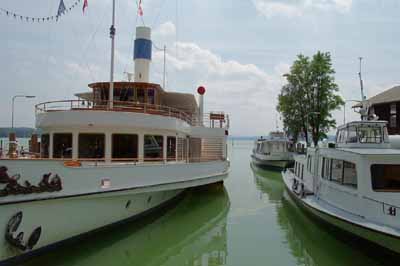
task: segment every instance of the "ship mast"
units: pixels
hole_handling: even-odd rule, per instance
[[[361,70],[362,64],[362,57],[359,57],[359,74],[358,72],[360,82],[361,94],[361,104],[362,106],[360,110],[361,120],[366,121],[364,120],[368,120],[368,111],[369,107],[368,106],[368,102],[364,94],[363,82],[362,77],[362,68]]]
[[[363,84],[362,75],[361,70],[362,72],[361,66],[362,68],[362,59],[364,58],[360,57],[359,58],[359,74],[358,72],[359,77],[361,92],[361,101],[364,101],[365,98],[364,93]]]
[[[110,76],[109,96],[109,108],[112,109],[113,109],[113,101],[114,81],[114,60],[115,40],[115,35],[116,31],[114,26],[115,24],[115,0],[113,0],[112,7],[112,24],[110,28],[111,48],[111,57]]]

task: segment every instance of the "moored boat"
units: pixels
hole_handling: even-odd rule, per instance
[[[275,131],[277,132],[271,132],[267,138],[259,137],[254,143],[254,147],[251,156],[253,164],[257,166],[265,168],[278,169],[285,169],[293,164],[293,145],[289,139],[285,136],[284,132]]]
[[[0,263],[11,263],[57,245],[65,241],[147,213],[163,206],[173,200],[188,188],[222,182],[230,169],[226,148],[229,123],[229,117],[222,112],[203,113],[203,96],[205,89],[201,87],[198,91],[200,100],[198,105],[193,94],[169,92],[157,84],[149,83],[149,71],[152,44],[149,27],[137,27],[134,53],[135,65],[135,81],[89,83],[90,92],[78,94],[79,100],[47,102],[36,105],[36,127],[42,130],[40,144],[32,137],[30,153],[18,154],[14,142],[0,160],[0,224],[2,228],[0,242]],[[116,31],[112,25],[111,33],[112,39]]]
[[[399,195],[400,189],[400,150],[391,149],[387,132],[386,121],[373,121],[363,120],[348,123],[338,128],[336,139],[336,147],[326,148],[308,148],[306,155],[296,155],[294,168],[288,169],[282,173],[286,188],[291,197],[306,211],[326,222],[343,230],[395,252],[400,253],[400,221],[398,217],[400,208],[400,199]]]

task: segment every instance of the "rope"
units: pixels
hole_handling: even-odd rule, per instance
[[[63,12],[58,15],[49,16],[45,17],[34,17],[20,14],[16,13],[13,11],[3,8],[0,7],[0,14],[2,14],[15,19],[18,19],[23,22],[39,22],[37,23],[44,22],[51,22],[55,21],[57,22],[60,17],[65,15],[70,11],[76,7],[82,0],[76,0],[73,5],[67,8]]]

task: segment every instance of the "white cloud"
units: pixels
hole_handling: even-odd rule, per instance
[[[253,64],[243,64],[237,61],[231,60],[224,60],[219,56],[209,50],[205,49],[194,43],[179,42],[175,44],[178,50],[178,56],[175,55],[175,51],[167,54],[167,69],[169,73],[168,78],[167,89],[174,91],[183,88],[185,92],[195,93],[196,89],[199,85],[205,86],[207,91],[205,96],[206,110],[211,111],[225,111],[230,114],[232,134],[239,135],[244,135],[265,134],[275,127],[275,119],[276,113],[275,109],[277,96],[282,84],[281,76],[283,71],[289,68],[287,64],[279,64],[272,74],[268,74],[263,70]],[[153,59],[154,73],[162,73],[162,68],[163,52],[155,52]]]
[[[174,24],[170,21],[167,21],[159,26],[154,33],[154,34],[159,35],[163,37],[166,37],[175,36],[176,32],[176,28]]]
[[[253,4],[254,4],[258,12],[265,16],[269,18],[275,16],[279,16],[294,17],[303,15],[306,11],[313,10],[323,10],[327,11],[331,10],[342,13],[348,12],[351,9],[353,0],[253,0]]]

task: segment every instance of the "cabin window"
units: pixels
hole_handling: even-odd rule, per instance
[[[121,88],[119,91],[118,96],[115,97],[115,99],[119,99],[119,101],[129,101],[133,100],[134,93],[134,89],[132,88]],[[119,90],[114,90],[117,91]]]
[[[143,88],[138,88],[137,91],[137,101],[140,103],[144,103],[145,101],[145,92]]]
[[[105,135],[103,134],[98,134],[82,133],[84,134],[79,134],[79,158],[84,159],[97,159],[104,158],[105,156]]]
[[[301,168],[301,179],[303,179],[304,173],[304,166],[302,163]]]
[[[397,116],[398,115],[394,114],[390,116],[390,127],[394,128],[395,127],[397,126]]]
[[[133,160],[137,160],[138,156],[138,136],[134,134],[113,134],[112,137],[112,158],[114,159]]]
[[[155,93],[154,89],[149,89],[147,90],[148,102],[150,104],[155,104]]]
[[[342,183],[343,167],[343,161],[341,160],[332,159],[331,176],[331,181],[338,182],[338,183]]]
[[[41,135],[41,157],[44,158],[49,158],[49,148],[50,138],[49,134],[45,134]]]
[[[338,143],[342,143],[342,130],[338,130],[336,138],[336,142]]]
[[[328,165],[329,161],[330,160],[324,157],[322,159],[321,176],[322,178],[327,179],[327,178],[329,171]]]
[[[186,139],[184,138],[178,138],[177,153],[178,151],[178,161],[185,161],[187,158],[187,150]]]
[[[379,164],[375,164],[371,166],[372,187],[374,191],[383,192],[400,192],[400,165]]]
[[[392,115],[397,113],[396,110],[396,103],[392,103],[390,106],[390,114]]]
[[[171,161],[175,161],[176,159],[176,137],[167,137],[167,160]]]
[[[357,135],[357,131],[355,127],[350,127],[349,129],[348,127],[347,134],[347,143],[356,143],[358,142]]]
[[[357,187],[357,177],[356,166],[355,164],[350,162],[344,161],[343,164],[344,169],[343,170],[343,185],[354,186],[352,187]]]
[[[360,127],[358,130],[358,134],[359,142],[362,143],[381,143],[382,141],[382,132],[380,127]]]
[[[147,161],[158,161],[163,160],[163,136],[148,135],[144,135],[144,159]]]
[[[323,179],[325,175],[325,169],[326,159],[323,157],[321,161],[322,161],[321,164],[321,168],[320,175]]]
[[[54,134],[53,135],[53,158],[72,158],[72,133],[56,133]]]

